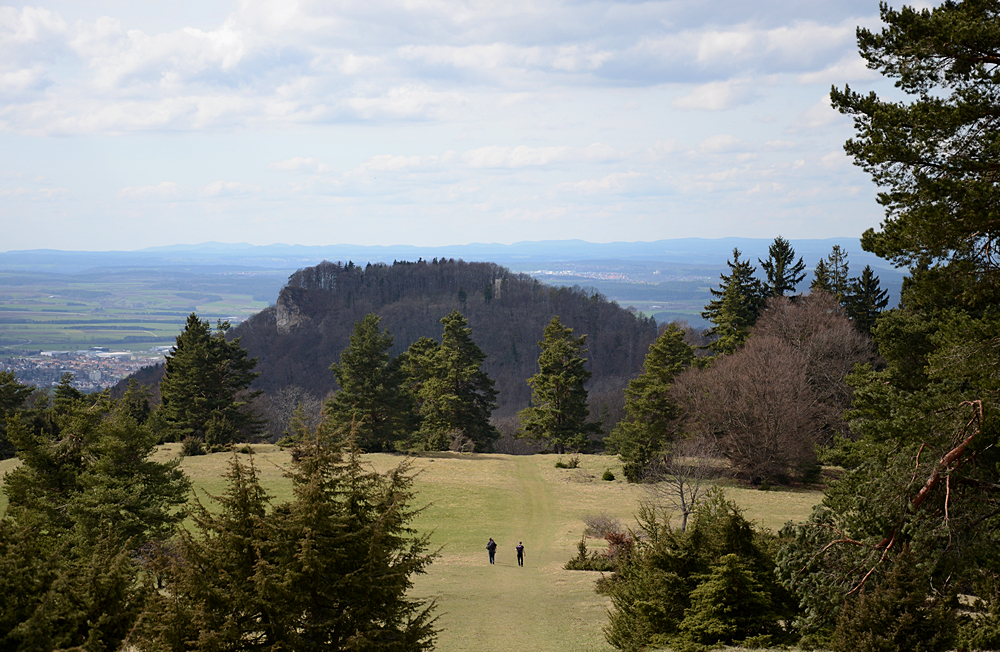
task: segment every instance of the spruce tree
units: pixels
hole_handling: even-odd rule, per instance
[[[326,413],[332,424],[347,430],[353,427],[358,445],[366,451],[392,451],[396,443],[406,437],[412,422],[413,403],[406,388],[406,374],[400,357],[392,358],[389,354],[394,339],[388,331],[379,334],[380,317],[370,314],[356,324],[348,346],[341,354],[339,363],[334,363],[331,367],[340,389],[326,405]]]
[[[228,475],[229,487],[220,499],[221,512],[196,505],[191,518],[196,531],[183,531],[176,552],[164,551],[155,557],[154,568],[164,580],[163,590],[154,595],[137,628],[137,642],[157,650],[220,649],[239,651],[286,649],[307,652],[326,650],[418,651],[431,649],[436,632],[431,614],[433,603],[407,597],[414,575],[423,572],[434,558],[427,551],[427,535],[419,535],[409,526],[416,512],[412,507],[412,478],[405,463],[382,475],[364,468],[351,436],[344,436],[328,422],[296,449],[290,473],[294,494],[291,501],[272,508],[251,461],[248,466],[234,456]]]
[[[520,424],[520,435],[533,441],[541,443],[561,453],[567,448],[577,450],[586,447],[588,440],[588,434],[598,432],[601,424],[586,422],[589,415],[588,394],[585,386],[592,374],[585,367],[585,347],[586,335],[572,337],[573,329],[564,326],[557,315],[545,328],[543,338],[539,343],[541,350],[538,360],[539,372],[526,380],[532,391],[531,405],[517,414]]]
[[[717,353],[726,354],[734,352],[749,336],[750,330],[764,306],[768,295],[767,286],[754,276],[756,269],[751,265],[749,260],[740,261],[740,250],[734,248],[732,260],[727,261],[730,271],[730,275],[722,274],[719,289],[710,289],[713,298],[702,313],[702,317],[716,324],[707,332],[717,339],[709,346]]]
[[[674,378],[694,361],[694,351],[684,340],[684,333],[675,323],[671,323],[650,347],[645,359],[643,373],[631,381],[625,391],[625,408],[627,419],[619,422],[605,442],[611,451],[618,454],[624,465],[624,473],[629,481],[636,482],[641,480],[646,466],[651,459],[662,451],[676,436],[676,423],[678,408],[669,394]]]
[[[817,290],[827,292],[833,295],[833,288],[831,282],[829,270],[825,259],[821,258],[817,263],[814,269],[813,276],[810,286],[810,290]]]
[[[875,326],[877,318],[888,305],[888,291],[880,289],[879,280],[870,267],[866,265],[861,276],[851,279],[843,303],[846,313],[861,332],[871,334]]]
[[[256,363],[240,345],[240,337],[228,342],[225,335],[230,323],[219,321],[213,334],[208,320],[202,321],[193,312],[188,318],[184,331],[177,338],[173,351],[166,356],[166,370],[160,383],[161,401],[161,417],[175,441],[190,437],[200,439],[210,446],[224,445],[251,436],[259,425],[259,421],[249,409],[249,401],[260,392],[249,392],[250,385],[259,374],[253,371]]]
[[[15,456],[15,449],[13,445],[8,439],[6,433],[6,419],[21,410],[28,397],[34,389],[32,386],[20,383],[13,371],[0,371],[0,460]]]
[[[795,252],[789,241],[778,235],[769,247],[767,261],[758,260],[767,277],[766,285],[770,296],[785,296],[786,292],[794,293],[798,284],[805,278],[805,265],[801,257],[795,262]]]
[[[176,462],[162,463],[151,461],[157,439],[146,426],[138,424],[121,405],[113,405],[102,393],[92,406],[79,401],[69,412],[59,415],[62,426],[58,434],[35,430],[17,415],[9,421],[9,435],[17,447],[23,464],[6,474],[4,490],[10,502],[0,525],[0,649],[44,650],[49,649],[120,649],[148,595],[144,582],[141,550],[166,536],[178,518],[178,508],[185,500],[188,484]]]
[[[848,292],[850,283],[849,272],[848,252],[840,247],[840,245],[834,245],[827,259],[826,265],[828,273],[830,290],[842,305]]]
[[[419,405],[420,427],[417,435],[420,445],[430,450],[447,450],[455,438],[466,438],[472,441],[476,450],[489,451],[500,433],[490,423],[490,417],[496,405],[496,392],[493,381],[481,367],[487,357],[471,338],[472,331],[463,315],[455,310],[440,320],[444,327],[441,344],[423,337],[411,346],[407,363]]]

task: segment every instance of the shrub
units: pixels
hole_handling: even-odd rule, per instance
[[[253,454],[254,452],[253,448],[249,444],[245,444],[237,449],[237,452],[243,454]]]
[[[195,437],[186,437],[182,443],[181,456],[191,456],[204,455],[207,453],[202,439]]]
[[[574,454],[569,456],[568,461],[564,462],[561,459],[555,463],[555,468],[568,469],[575,469],[579,467],[580,461],[579,455]]]
[[[577,556],[569,560],[563,567],[567,570],[600,571],[605,571],[609,572],[615,570],[615,565],[612,559],[597,552],[589,552],[586,543],[586,536],[585,534],[577,544],[578,552]]]
[[[607,514],[593,514],[585,516],[583,520],[586,526],[584,533],[585,536],[600,538],[606,538],[609,533],[616,532],[621,532],[623,529],[620,521]]]
[[[606,469],[602,475],[602,480],[607,481],[615,481],[615,476],[610,469]]]

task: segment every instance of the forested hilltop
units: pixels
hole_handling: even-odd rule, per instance
[[[497,264],[437,259],[361,266],[326,262],[294,272],[273,305],[230,331],[258,361],[256,369],[260,374],[253,386],[270,394],[291,386],[299,387],[320,398],[337,386],[329,367],[348,345],[354,324],[370,313],[377,314],[394,339],[391,355],[399,355],[421,337],[440,339],[442,317],[457,309],[463,314],[472,330],[472,338],[487,356],[483,368],[496,383],[498,407],[494,414],[506,417],[527,406],[531,394],[526,379],[537,372],[538,344],[548,323],[556,315],[577,334],[587,334],[587,368],[594,374],[588,386],[593,400],[599,400],[603,393],[621,395],[622,388],[641,370],[644,357],[657,334],[656,322],[624,309],[596,293],[574,288],[553,288]]]

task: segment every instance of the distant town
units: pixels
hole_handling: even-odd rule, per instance
[[[0,371],[13,371],[21,382],[44,388],[57,385],[64,373],[72,373],[75,377],[72,385],[84,393],[98,391],[114,386],[122,379],[144,367],[163,362],[165,355],[174,347],[170,346],[157,346],[141,351],[111,351],[108,347],[94,346],[86,350],[68,351],[41,351],[37,355],[15,358],[0,359]]]

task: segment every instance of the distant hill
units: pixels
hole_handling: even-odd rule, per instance
[[[527,405],[531,394],[525,380],[537,371],[538,344],[546,324],[556,315],[578,335],[587,334],[588,367],[594,374],[590,384],[591,392],[618,392],[640,371],[643,359],[658,330],[655,321],[624,309],[600,295],[577,288],[547,286],[530,277],[493,263],[437,259],[361,266],[326,262],[294,272],[274,305],[239,325],[231,331],[257,360],[261,375],[254,386],[271,393],[287,386],[299,386],[320,397],[336,386],[329,368],[347,345],[355,322],[368,313],[377,313],[396,340],[392,354],[398,354],[423,335],[439,340],[443,329],[438,320],[455,308],[464,313],[472,330],[472,337],[488,356],[485,367],[499,390],[497,417],[511,414]]]

